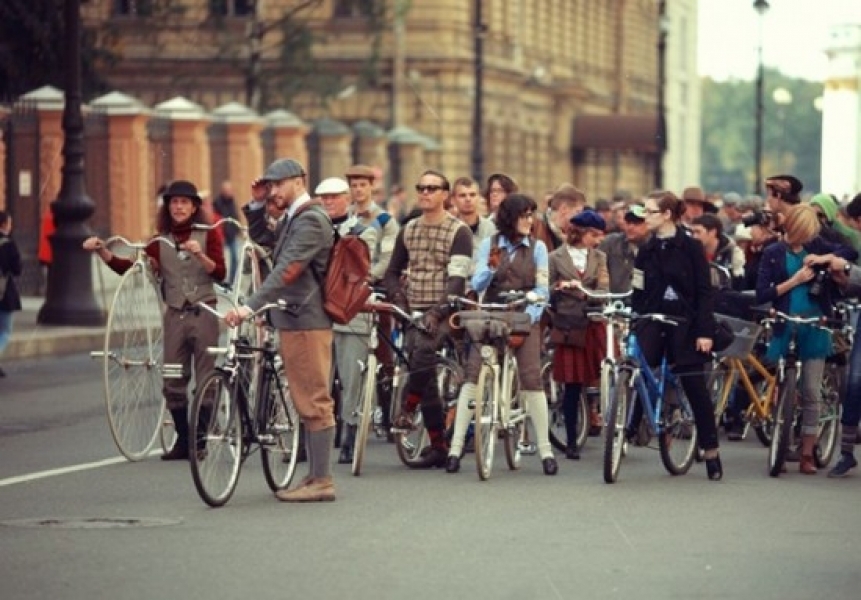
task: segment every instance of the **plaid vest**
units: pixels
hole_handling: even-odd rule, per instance
[[[409,257],[409,284],[407,288],[407,298],[412,308],[423,309],[438,304],[446,292],[448,277],[448,266],[451,255],[451,250],[457,230],[465,225],[453,216],[448,215],[440,224],[426,225],[421,217],[412,220],[406,226],[403,238]]]

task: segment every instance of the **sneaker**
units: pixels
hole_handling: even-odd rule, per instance
[[[850,470],[856,467],[858,463],[853,454],[845,453],[841,453],[840,458],[834,468],[829,471],[827,475],[830,478],[842,478],[848,476]]]
[[[310,478],[303,481],[300,486],[289,490],[279,490],[275,495],[279,501],[288,502],[322,502],[333,501],[336,499],[334,482],[330,476],[325,478]]]

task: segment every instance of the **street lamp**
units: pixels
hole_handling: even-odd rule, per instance
[[[755,137],[755,176],[754,191],[757,195],[761,195],[762,187],[762,157],[763,135],[763,92],[764,76],[763,53],[763,17],[770,7],[766,0],[755,0],[753,6],[759,16],[758,57],[756,84]]]
[[[657,154],[655,160],[654,185],[655,189],[663,189],[663,181],[664,177],[663,164],[664,155],[667,147],[666,133],[666,106],[665,102],[666,90],[666,53],[667,37],[669,29],[669,19],[666,13],[666,0],[661,0],[659,4],[658,16],[659,31],[657,49],[658,74],[657,109]]]
[[[483,71],[483,42],[486,31],[486,27],[483,21],[482,0],[474,0],[474,82],[475,90],[473,106],[472,133],[472,153],[471,158],[473,179],[481,185],[483,178]]]
[[[58,198],[51,205],[57,231],[50,238],[54,262],[49,270],[46,300],[38,314],[38,323],[60,325],[99,325],[104,322],[103,313],[96,302],[92,282],[92,257],[81,245],[91,233],[85,223],[95,210],[94,202],[86,194],[84,187],[84,127],[81,107],[80,0],[65,0],[64,9],[65,34],[63,39],[65,60],[65,103],[62,121],[64,137],[62,152],[64,161],[61,173],[61,187]]]

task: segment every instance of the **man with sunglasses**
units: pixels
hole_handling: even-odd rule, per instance
[[[419,407],[432,444],[423,453],[424,460],[417,466],[425,468],[444,467],[448,453],[448,445],[444,435],[444,410],[435,380],[436,370],[436,351],[448,333],[448,295],[463,296],[472,261],[473,237],[469,227],[446,211],[445,203],[450,194],[450,183],[442,173],[428,169],[422,174],[416,187],[418,195],[417,205],[422,214],[405,225],[399,233],[385,277],[385,286],[392,301],[408,310],[424,312],[421,327],[408,330],[405,345],[410,357],[410,371],[406,397],[400,416],[393,425],[393,429],[409,431],[413,428],[413,415]],[[408,273],[409,283],[404,286],[404,278]]]

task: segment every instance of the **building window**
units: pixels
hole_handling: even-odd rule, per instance
[[[151,16],[153,11],[153,4],[152,0],[114,0],[114,16],[140,16],[142,17]]]
[[[211,15],[222,17],[241,17],[253,15],[255,0],[209,0],[210,9]]]
[[[333,15],[336,18],[353,18],[368,17],[376,15],[379,11],[377,5],[380,0],[335,0]]]

